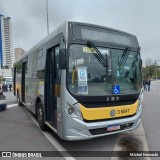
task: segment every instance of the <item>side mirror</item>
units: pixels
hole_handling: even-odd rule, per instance
[[[60,49],[59,54],[59,65],[60,69],[66,69],[66,56],[65,49]]]

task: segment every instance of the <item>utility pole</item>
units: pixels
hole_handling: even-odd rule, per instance
[[[48,11],[48,0],[46,0],[46,9],[47,21],[47,33],[49,36],[49,24]]]

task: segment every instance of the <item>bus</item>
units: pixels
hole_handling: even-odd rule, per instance
[[[18,60],[14,63],[13,72],[13,91],[17,99],[19,105],[25,105],[37,118],[40,127],[44,132],[48,127],[52,130],[62,139],[67,140],[83,140],[122,132],[132,130],[138,127],[141,121],[143,89],[142,88],[142,74],[141,76],[142,61],[140,53],[140,47],[136,36],[119,30],[97,25],[78,22],[66,21],[32,48]]]
[[[6,86],[12,85],[12,77],[11,76],[9,77],[4,77],[3,80],[4,84],[8,85]]]
[[[2,80],[2,90],[5,91],[11,91],[12,89],[12,77],[10,76],[6,77],[3,77]]]

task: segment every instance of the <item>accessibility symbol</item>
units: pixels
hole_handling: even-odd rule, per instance
[[[113,93],[116,94],[120,94],[120,86],[117,85],[113,87]]]
[[[85,71],[80,71],[80,76],[85,76]]]

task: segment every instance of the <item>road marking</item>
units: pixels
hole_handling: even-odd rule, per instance
[[[123,148],[123,147],[118,144],[120,144],[120,140],[124,139],[128,137],[132,137],[141,142],[143,144],[140,144],[141,148],[140,152],[141,151],[149,151],[148,143],[146,138],[145,131],[143,127],[142,123],[141,121],[139,128],[135,129],[136,130],[129,131],[119,134],[117,140],[115,144],[114,150],[112,151],[125,151],[126,148]],[[125,157],[118,158],[120,157],[112,157],[111,160],[119,160],[124,158]],[[151,158],[149,157],[139,157],[142,158],[144,160],[151,160]],[[133,146],[134,144],[137,148],[138,146],[138,144],[134,143]],[[133,145],[129,142],[128,142],[130,146]],[[130,151],[132,152],[132,150],[127,150]]]
[[[7,108],[10,108],[18,106],[17,102],[16,104],[7,105]]]
[[[49,141],[56,149],[56,150],[60,152],[61,155],[62,153],[63,158],[65,158],[67,160],[77,160],[75,158],[70,155],[64,147],[60,145],[58,141],[49,133],[47,132],[43,132],[39,127],[39,125],[37,121],[34,117],[28,110],[25,106],[24,108],[25,110],[35,124],[40,130]],[[61,151],[65,151],[66,152],[61,152]]]

